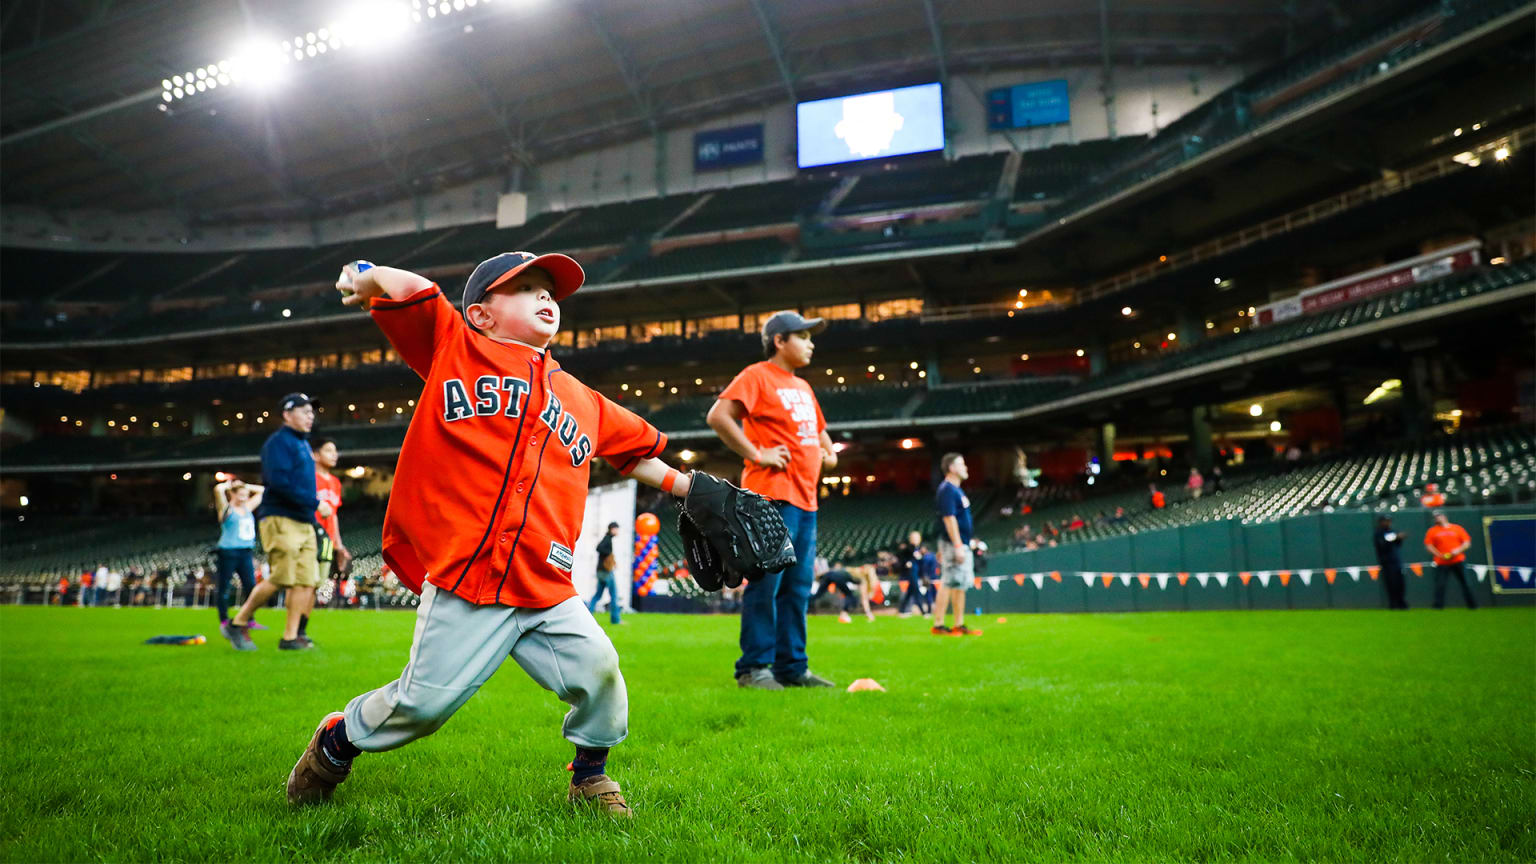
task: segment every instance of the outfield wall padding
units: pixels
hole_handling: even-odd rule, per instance
[[[982,587],[967,591],[966,606],[989,612],[1105,612],[1264,609],[1386,608],[1385,582],[1368,571],[1376,566],[1373,538],[1376,515],[1365,511],[1310,514],[1270,523],[1243,524],[1235,520],[1202,523],[992,557],[985,565]],[[1422,539],[1431,522],[1429,510],[1414,509],[1392,513],[1395,528],[1404,535],[1405,595],[1410,607],[1429,607],[1433,598],[1433,570]],[[1529,507],[1446,507],[1450,520],[1466,528],[1473,541],[1467,555],[1468,565],[1488,562],[1483,529],[1483,516],[1531,515]],[[1480,605],[1531,605],[1532,595],[1493,594],[1491,577],[1478,582],[1469,565],[1467,574]],[[1202,586],[1192,574],[1229,573],[1226,585],[1209,577]],[[1447,589],[1447,606],[1461,605],[1460,589],[1453,584]],[[1046,574],[1037,587],[1032,577]]]

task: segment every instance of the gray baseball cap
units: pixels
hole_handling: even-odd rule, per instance
[[[761,334],[764,347],[772,346],[774,335],[806,331],[815,334],[822,332],[828,324],[823,318],[805,318],[793,310],[787,310],[774,313],[763,324]]]

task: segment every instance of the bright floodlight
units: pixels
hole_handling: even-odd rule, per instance
[[[230,75],[233,80],[258,92],[270,91],[280,85],[285,77],[286,54],[277,40],[263,37],[253,37],[242,45],[230,62]]]
[[[390,43],[398,39],[406,33],[411,23],[410,7],[400,0],[373,0],[373,2],[360,2],[349,7],[330,29],[333,38],[338,37],[347,45],[369,45]],[[333,49],[340,44],[333,44]]]

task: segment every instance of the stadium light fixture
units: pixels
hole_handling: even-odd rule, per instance
[[[412,24],[422,22],[420,0],[411,4],[398,0],[367,0],[349,6],[331,23],[290,39],[278,40],[266,35],[249,36],[225,59],[162,80],[162,102],[172,103],[224,86],[245,85],[255,92],[267,92],[281,85],[293,65],[324,54],[363,44],[375,45],[395,43],[409,34]],[[444,14],[455,9],[453,4],[443,3]],[[467,8],[462,0],[457,9]]]
[[[23,507],[29,506],[29,499],[27,495],[23,495],[19,497],[19,505]]]
[[[1129,306],[1125,306],[1120,309],[1122,316],[1129,317],[1134,314],[1134,310]]]
[[[1282,423],[1278,420],[1270,421],[1269,428],[1271,432],[1280,432],[1282,428]]]
[[[1402,386],[1402,379],[1387,379],[1369,393],[1363,401],[1363,405],[1370,405],[1384,398],[1393,392],[1400,390]]]
[[[845,376],[838,376],[836,380],[839,385],[845,383]]]
[[[1029,354],[1025,353],[1020,355],[1020,360],[1028,362],[1029,358]]]
[[[689,449],[685,449],[679,452],[679,458],[685,463],[693,461],[693,460],[697,454],[693,451]]]
[[[1166,337],[1167,341],[1172,342],[1177,340],[1177,334],[1173,332],[1169,332]]]
[[[1249,406],[1249,414],[1254,417],[1260,417],[1263,413],[1263,406],[1257,402]]]
[[[1085,350],[1081,348],[1075,350],[1075,356],[1080,358],[1085,356]]]
[[[191,472],[185,472],[182,477],[183,481],[187,481],[192,479],[192,475]]]
[[[1506,146],[1501,146],[1494,151],[1494,159],[1501,162],[1507,160],[1510,154],[1510,149]]]

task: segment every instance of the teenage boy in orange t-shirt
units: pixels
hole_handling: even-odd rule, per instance
[[[810,364],[814,348],[812,336],[826,328],[823,319],[806,319],[791,310],[771,315],[761,329],[765,360],[746,367],[725,389],[709,412],[706,421],[726,445],[745,460],[741,486],[776,501],[791,537],[798,562],[783,571],[749,582],[743,594],[740,636],[741,656],[734,667],[738,686],[777,691],[786,686],[830,687],[834,684],[808,670],[806,623],[808,603],[814,582],[813,567],[816,556],[816,491],[821,470],[835,467],[837,460],[821,409],[808,382],[793,372]]]

